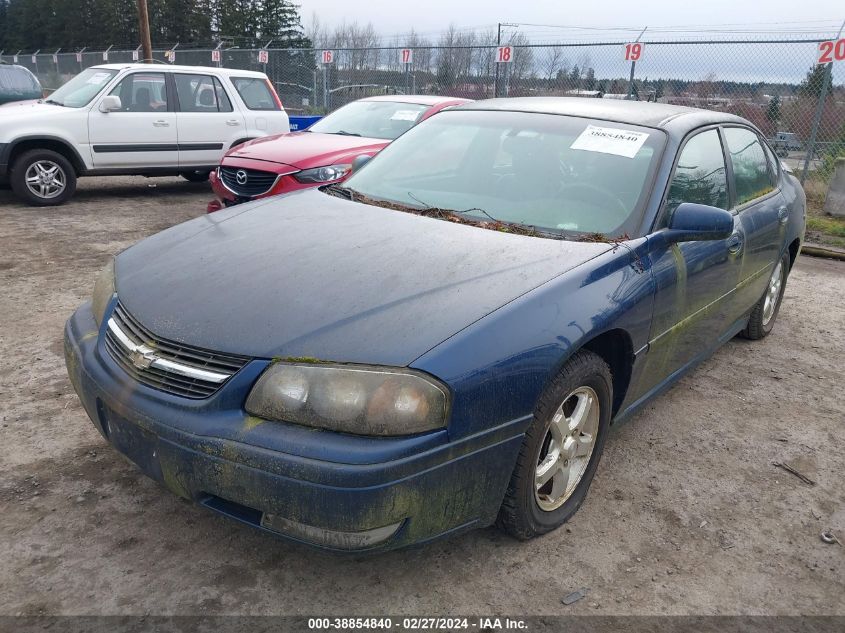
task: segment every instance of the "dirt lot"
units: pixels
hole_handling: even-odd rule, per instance
[[[611,435],[590,496],[569,527],[529,543],[518,543],[490,528],[420,549],[367,558],[337,557],[294,546],[181,501],[146,478],[105,444],[85,415],[67,379],[62,356],[62,323],[89,296],[95,275],[111,255],[143,237],[203,212],[208,188],[172,179],[83,179],[74,202],[60,209],[36,210],[19,206],[8,191],[0,191],[0,447],[0,614],[492,614],[596,613],[601,614],[845,614],[845,546],[823,544],[819,532],[830,527],[845,542],[845,264],[801,257],[792,275],[775,332],[762,343],[733,342]],[[813,487],[771,464],[788,462],[817,483]],[[582,586],[589,589],[584,599],[566,607],[560,599]]]

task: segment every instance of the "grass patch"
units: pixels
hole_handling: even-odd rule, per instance
[[[845,238],[845,219],[819,216],[809,216],[807,219],[807,228],[814,231],[822,232],[835,237]]]

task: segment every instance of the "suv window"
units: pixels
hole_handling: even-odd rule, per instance
[[[185,112],[203,112],[207,113],[232,112],[232,105],[222,86],[218,80],[212,76],[188,74],[174,74],[174,76],[180,111]]]
[[[251,110],[280,110],[280,107],[270,90],[266,80],[258,78],[232,78],[233,84],[247,107]]]
[[[774,186],[771,179],[767,159],[756,133],[745,128],[733,127],[726,127],[724,132],[728,149],[731,157],[736,195],[736,205],[738,206],[760,197],[773,190]]]
[[[131,74],[121,80],[109,94],[120,97],[121,101],[122,111],[129,112],[163,112],[168,110],[167,93],[164,73],[159,73],[140,72]]]
[[[40,99],[42,96],[42,89],[37,79],[30,71],[23,67],[19,66],[14,66],[0,65],[0,104],[20,100]]]
[[[78,108],[87,105],[117,74],[117,70],[94,67],[84,70],[51,94],[47,102],[67,107]]]
[[[726,209],[728,205],[726,170],[721,141],[717,130],[713,129],[698,134],[687,141],[681,152],[669,190],[667,201],[667,218],[683,202],[703,204]]]

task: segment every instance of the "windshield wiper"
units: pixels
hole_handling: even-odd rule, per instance
[[[42,101],[43,103],[55,105],[63,107],[65,107],[65,104],[51,99],[47,99]]]
[[[333,184],[321,189],[326,193],[352,201],[354,201],[356,192],[352,189],[338,184]]]
[[[334,134],[341,135],[350,136],[361,137],[361,134],[356,133],[343,130],[339,130],[339,131],[334,132]]]

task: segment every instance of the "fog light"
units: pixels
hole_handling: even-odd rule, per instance
[[[402,521],[390,525],[369,530],[354,532],[347,532],[331,530],[308,525],[279,516],[265,513],[261,520],[261,526],[266,529],[314,544],[347,550],[357,550],[373,547],[387,540],[395,534],[402,525]]]

